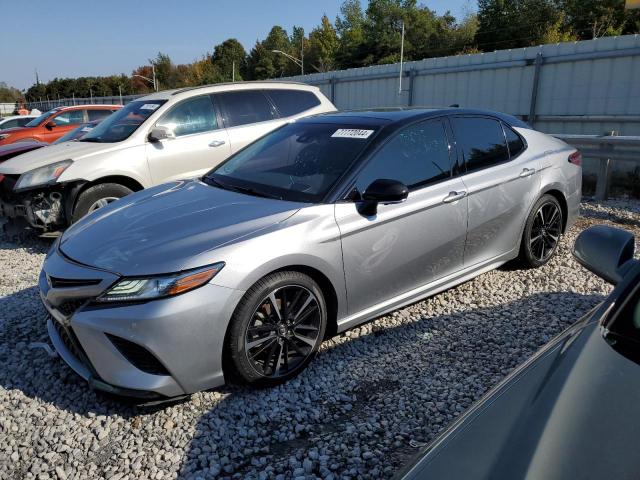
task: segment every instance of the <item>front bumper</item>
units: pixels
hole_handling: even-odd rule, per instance
[[[113,274],[74,263],[54,249],[45,261],[39,280],[41,298],[50,316],[47,326],[51,340],[62,359],[94,388],[116,394],[147,399],[176,397],[223,385],[222,354],[225,333],[231,315],[243,292],[211,284],[175,297],[136,304],[98,304],[91,301],[118,278]],[[161,372],[150,373],[141,369],[140,359],[133,353],[123,350],[114,339],[139,347],[137,353],[146,352],[161,368]],[[73,279],[75,286],[56,287],[61,279]],[[94,281],[94,285],[80,285],[90,281]]]

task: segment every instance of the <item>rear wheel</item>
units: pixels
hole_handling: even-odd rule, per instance
[[[86,215],[107,205],[133,192],[132,190],[120,184],[112,183],[103,183],[91,187],[82,192],[78,197],[72,218],[72,223],[76,222]]]
[[[547,263],[553,256],[556,252],[562,234],[563,220],[563,216],[561,207],[557,199],[551,195],[544,195],[535,204],[526,222],[521,245],[520,259],[527,267],[538,267]]]
[[[273,386],[288,380],[302,371],[315,356],[324,336],[327,320],[327,309],[321,290],[314,280],[302,273],[293,271],[273,273],[258,282],[245,294],[232,317],[226,347],[234,378],[244,383],[265,386]]]

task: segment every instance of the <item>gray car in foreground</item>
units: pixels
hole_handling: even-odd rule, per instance
[[[146,398],[173,397],[219,386],[230,379],[256,385],[273,385],[293,377],[309,363],[324,338],[465,281],[517,257],[527,266],[540,266],[552,258],[561,235],[577,216],[581,190],[580,154],[565,143],[538,132],[513,117],[492,112],[460,109],[414,109],[335,113],[294,121],[259,139],[198,180],[172,182],[130,195],[88,216],[67,230],[48,253],[39,280],[40,295],[49,313],[48,328],[52,342],[62,358],[97,389]]]
[[[483,398],[432,444],[398,477],[404,480],[431,479],[471,480],[486,479],[636,479],[640,471],[640,456],[636,453],[640,430],[640,261],[633,260],[634,239],[631,233],[603,226],[595,226],[584,231],[577,240],[574,253],[582,264],[616,286],[608,298],[590,313],[552,341]]]

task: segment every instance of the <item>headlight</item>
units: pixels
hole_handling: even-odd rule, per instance
[[[15,190],[42,185],[55,182],[69,166],[73,163],[72,160],[66,160],[38,168],[35,169],[22,174],[16,183],[14,188]]]
[[[11,135],[9,134],[0,134],[0,141],[5,139],[9,137]]]
[[[200,287],[208,282],[225,266],[224,261],[209,266],[176,274],[171,274],[164,276],[156,276],[144,278],[123,278],[112,286],[96,300],[100,302],[120,302],[148,300],[177,295]]]

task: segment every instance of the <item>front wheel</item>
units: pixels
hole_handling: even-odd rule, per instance
[[[231,364],[232,376],[241,382],[261,386],[272,386],[282,383],[300,373],[315,356],[324,336],[327,322],[327,312],[325,300],[317,283],[307,275],[293,271],[273,273],[259,281],[247,291],[236,309],[231,320],[230,330],[225,347]]]
[[[535,268],[546,264],[553,256],[556,252],[562,232],[563,222],[563,216],[561,207],[557,199],[551,195],[548,194],[541,197],[534,206],[527,220],[523,234],[520,255],[520,259],[526,266]]]
[[[79,195],[73,212],[72,223],[76,222],[86,215],[107,205],[112,202],[132,193],[132,190],[120,184],[112,183],[103,183],[88,188]]]

